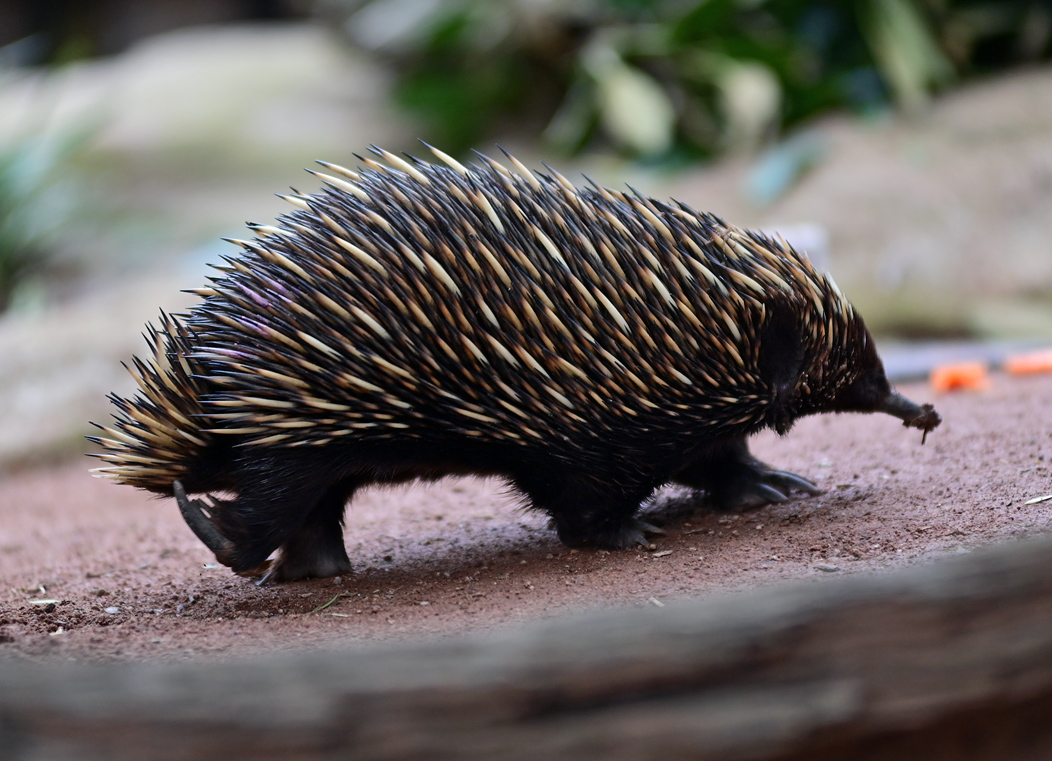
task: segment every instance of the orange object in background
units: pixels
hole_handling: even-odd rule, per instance
[[[1007,358],[1004,363],[1004,370],[1011,374],[1025,374],[1045,372],[1052,372],[1052,349],[1045,350],[1016,355]]]
[[[935,368],[931,373],[930,382],[935,391],[942,392],[962,390],[979,391],[988,389],[990,385],[986,364],[982,362],[963,363],[943,365]]]

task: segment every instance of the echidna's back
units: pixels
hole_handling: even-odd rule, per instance
[[[202,368],[194,357],[191,337],[184,325],[173,317],[161,312],[160,329],[147,325],[147,334],[153,353],[151,360],[134,359],[129,370],[138,383],[140,391],[133,399],[125,399],[112,393],[109,397],[118,410],[113,427],[98,426],[109,438],[89,437],[106,450],[96,456],[107,464],[94,470],[97,475],[162,494],[172,495],[172,481],[179,480],[194,482],[193,465],[204,456],[213,438],[202,430]]]
[[[660,430],[672,440],[675,426],[745,429],[763,414],[755,404],[744,410],[730,402],[762,396],[749,365],[769,294],[820,305],[836,298],[806,260],[779,244],[723,225],[716,218],[633,195],[602,190],[578,191],[561,177],[536,177],[515,161],[516,175],[493,162],[482,168],[413,164],[384,153],[398,171],[366,161],[374,170],[360,174],[335,168],[343,177],[323,176],[329,188],[315,195],[289,197],[298,210],[255,232],[241,256],[227,258],[219,278],[181,326],[164,318],[153,365],[137,362],[143,394],[137,401],[114,400],[121,412],[114,441],[104,441],[107,475],[144,488],[167,491],[214,436],[244,446],[314,446],[337,440],[402,440],[430,436],[526,447],[595,449],[628,433]]]

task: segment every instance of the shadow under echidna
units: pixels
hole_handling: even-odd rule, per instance
[[[728,509],[784,501],[792,490],[819,493],[812,481],[768,466],[750,456],[746,438],[767,427],[784,434],[801,416],[826,412],[884,412],[928,433],[941,422],[932,405],[917,405],[892,390],[864,323],[830,279],[782,241],[738,229],[688,207],[597,187],[577,189],[558,173],[534,174],[509,155],[514,172],[485,156],[469,168],[433,148],[442,165],[374,150],[387,164],[364,158],[361,173],[326,163],[319,194],[284,196],[297,209],[270,226],[253,225],[254,240],[235,241],[244,251],[228,257],[189,314],[162,317],[148,332],[154,355],[131,366],[141,389],[132,400],[113,395],[116,422],[92,440],[102,446],[100,476],[176,498],[188,525],[222,563],[239,573],[279,581],[344,574],[351,566],[341,537],[345,505],[361,487],[462,474],[499,475],[551,518],[564,544],[620,549],[643,541],[649,527],[636,518],[641,502],[670,481],[705,491],[715,509]],[[187,493],[229,492],[233,499],[189,499]]]

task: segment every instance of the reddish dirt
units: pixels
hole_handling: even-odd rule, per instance
[[[174,504],[88,477],[86,461],[8,474],[0,484],[0,655],[45,659],[132,660],[230,657],[250,652],[288,650],[367,640],[408,639],[503,626],[589,607],[662,605],[669,600],[790,579],[819,579],[846,573],[872,573],[1052,527],[1052,501],[1024,504],[1052,491],[1052,375],[1023,378],[997,377],[989,392],[934,397],[925,386],[905,386],[903,392],[919,401],[933,400],[946,421],[921,447],[920,434],[885,416],[828,416],[801,421],[787,438],[760,435],[753,448],[762,459],[815,479],[827,492],[736,515],[713,515],[690,492],[667,490],[657,496],[647,519],[667,529],[649,548],[614,552],[569,550],[560,545],[542,517],[522,511],[497,482],[451,480],[435,485],[367,492],[349,508],[346,541],[356,573],[346,577],[261,588],[219,566],[183,523]]]

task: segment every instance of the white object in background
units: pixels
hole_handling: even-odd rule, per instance
[[[779,225],[763,229],[762,233],[776,238],[780,236],[798,252],[806,254],[816,269],[827,273],[830,267],[829,242],[829,234],[826,228],[822,225],[814,223],[799,223],[788,225]]]

